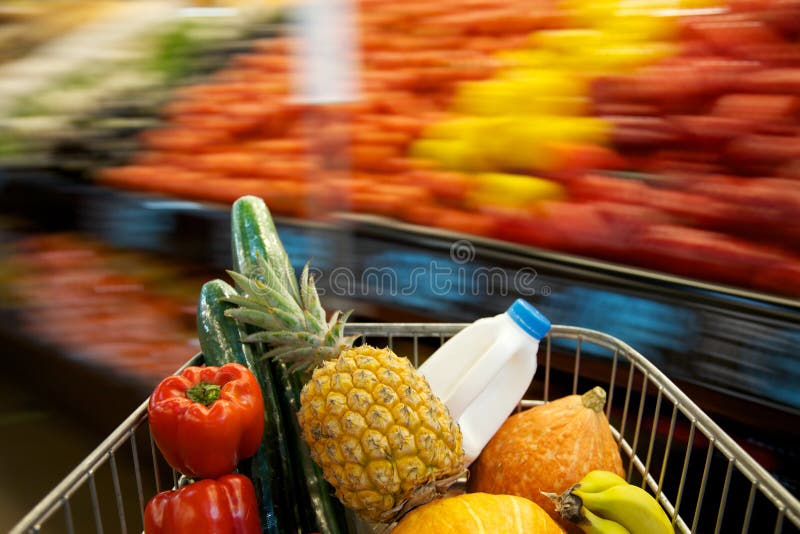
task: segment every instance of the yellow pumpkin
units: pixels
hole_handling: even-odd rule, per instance
[[[558,518],[553,505],[540,491],[561,493],[579,481],[591,470],[600,469],[616,473],[624,477],[623,467],[618,445],[614,439],[603,410],[607,394],[602,388],[597,387],[582,395],[570,395],[513,415],[507,419],[470,467],[469,491],[516,495],[531,499],[554,517]]]
[[[435,500],[413,510],[404,517],[392,531],[392,534],[554,534],[564,534],[564,530],[541,508],[530,500],[521,497],[508,495],[494,495],[483,493],[472,493]]]

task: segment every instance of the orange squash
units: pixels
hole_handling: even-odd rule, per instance
[[[469,491],[517,495],[530,499],[556,518],[557,514],[552,503],[540,491],[561,493],[579,481],[589,471],[599,469],[611,471],[625,477],[618,445],[613,436],[603,410],[607,393],[599,386],[582,395],[570,395],[513,415],[507,419],[470,467],[471,475],[468,484]]]
[[[531,501],[522,497],[507,495],[492,495],[484,493],[472,493],[435,500],[413,510],[402,519],[391,534],[471,534],[475,533],[510,534],[564,534],[564,530],[540,507]]]

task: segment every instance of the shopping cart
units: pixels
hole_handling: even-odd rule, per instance
[[[678,532],[800,532],[800,502],[752,458],[673,383],[637,351],[612,336],[583,328],[555,325],[540,347],[539,369],[519,410],[570,393],[583,392],[598,384],[608,390],[606,412],[623,455],[629,481],[651,490],[670,515]],[[147,413],[145,401],[109,436],[11,530],[12,534],[32,532],[142,532],[144,505],[155,492],[176,485],[179,475],[168,468],[154,445],[146,423]],[[390,324],[366,323],[348,325],[348,333],[362,334],[362,339],[374,345],[383,343],[412,358],[416,366],[438,346],[466,325],[462,324]],[[200,354],[186,364],[203,363]]]

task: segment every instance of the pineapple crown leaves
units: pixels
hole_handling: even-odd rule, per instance
[[[326,314],[321,305],[315,285],[313,276],[309,272],[309,262],[307,262],[301,272],[299,293],[301,304],[307,315],[307,319],[314,322],[315,326],[322,327],[326,322]]]
[[[336,358],[341,351],[351,346],[359,336],[344,336],[344,326],[351,312],[342,313],[337,311],[327,320],[307,262],[299,278],[299,285],[285,280],[288,275],[279,264],[275,269],[264,257],[258,256],[259,269],[247,274],[232,271],[228,271],[236,286],[239,294],[221,299],[236,306],[225,311],[225,315],[246,326],[249,333],[242,341],[246,343],[263,344],[268,348],[261,357],[279,359],[290,364],[292,370],[306,368],[328,359]]]
[[[255,263],[248,272],[241,273],[250,278],[260,279],[271,287],[292,297],[299,303],[299,287],[290,261],[279,239],[275,235],[274,240],[266,249],[274,253],[265,255],[259,250],[253,251]]]
[[[280,258],[276,258],[272,256],[264,256],[258,252],[256,254],[256,265],[252,272],[244,274],[249,278],[261,281],[268,286],[278,292],[292,299],[299,305],[301,305],[301,300],[299,294],[299,287],[287,255]]]

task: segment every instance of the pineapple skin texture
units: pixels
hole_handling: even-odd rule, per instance
[[[461,431],[445,406],[433,393],[425,378],[417,372],[407,358],[398,357],[390,350],[363,345],[343,351],[337,359],[325,362],[314,370],[312,377],[302,389],[299,422],[313,459],[322,467],[324,478],[335,488],[338,499],[368,521],[383,522],[391,519],[391,511],[411,496],[415,490],[436,480],[459,473],[463,468],[464,456]]]

